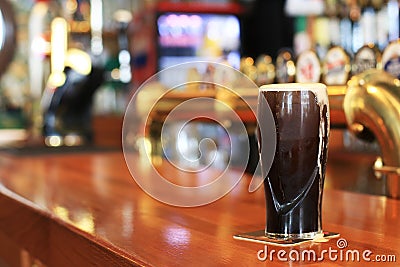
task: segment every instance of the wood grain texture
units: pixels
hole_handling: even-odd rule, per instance
[[[261,262],[257,257],[258,251],[264,249],[264,245],[234,240],[234,234],[262,229],[265,222],[265,212],[263,189],[251,194],[247,192],[249,177],[245,176],[231,193],[211,204],[195,208],[179,208],[160,203],[141,190],[132,178],[126,166],[122,153],[116,152],[101,153],[82,153],[63,155],[50,155],[31,157],[0,155],[0,240],[12,240],[13,247],[17,246],[29,252],[31,256],[48,266],[265,266],[288,266],[289,263],[278,260]],[[323,229],[338,232],[348,241],[348,250],[371,250],[373,254],[396,255],[398,265],[400,258],[400,201],[383,197],[346,192],[327,188],[324,193],[323,206]],[[325,266],[397,266],[396,263],[385,263],[358,261],[331,261],[326,257],[323,262]],[[318,253],[326,249],[338,249],[335,239],[325,243],[306,244],[295,248],[299,252],[310,249]],[[320,266],[321,262],[308,261],[304,263],[290,263],[292,265]],[[169,165],[159,168],[172,175],[174,171]],[[196,175],[189,175],[187,179],[196,179]],[[284,250],[289,253],[294,248]],[[4,249],[3,243],[0,250]]]

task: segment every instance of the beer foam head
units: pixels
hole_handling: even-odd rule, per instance
[[[260,91],[276,91],[274,92],[285,91],[289,92],[292,91],[312,91],[317,98],[319,103],[326,104],[328,103],[328,97],[326,85],[321,83],[283,83],[279,84],[272,84],[264,85],[259,88]]]

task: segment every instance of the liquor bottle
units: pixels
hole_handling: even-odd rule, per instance
[[[399,2],[396,0],[389,0],[387,4],[388,12],[388,21],[389,25],[388,34],[388,38],[389,42],[397,40],[400,36],[399,35],[400,30],[399,29]]]
[[[340,21],[340,46],[344,48],[348,53],[352,52],[353,32],[352,21],[350,18],[350,7],[344,0],[340,0],[339,5],[339,9],[338,14]]]
[[[377,44],[377,21],[375,9],[370,5],[368,5],[364,7],[363,8],[360,20],[361,27],[362,33],[362,38],[363,44]],[[356,51],[362,47],[359,47]]]

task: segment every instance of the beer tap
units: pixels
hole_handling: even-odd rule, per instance
[[[41,106],[43,110],[43,134],[45,138],[45,144],[48,146],[60,146],[64,145],[71,146],[90,144],[93,137],[91,121],[92,98],[95,91],[103,81],[103,68],[94,64],[89,54],[82,50],[75,48],[68,49],[67,34],[67,23],[64,18],[58,17],[52,21],[51,36],[51,73],[41,100]]]
[[[353,76],[348,84],[343,106],[349,129],[359,138],[369,141],[376,140],[379,144],[381,156],[377,161],[375,165],[375,172],[386,174],[386,193],[389,197],[400,198],[400,170],[400,85],[400,80],[383,70],[371,69],[360,74]]]

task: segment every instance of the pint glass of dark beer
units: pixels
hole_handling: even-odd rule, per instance
[[[271,111],[274,119],[276,135],[276,148],[272,163],[268,171],[263,167],[263,173],[267,212],[265,233],[267,237],[281,239],[311,239],[322,233],[321,218],[321,205],[326,165],[330,122],[327,90],[325,84],[315,83],[292,83],[290,84],[274,84],[263,86],[259,89],[257,118],[258,122],[258,137],[261,165],[263,166],[263,154],[261,150],[263,140],[261,130],[266,127],[261,127],[266,113]]]

